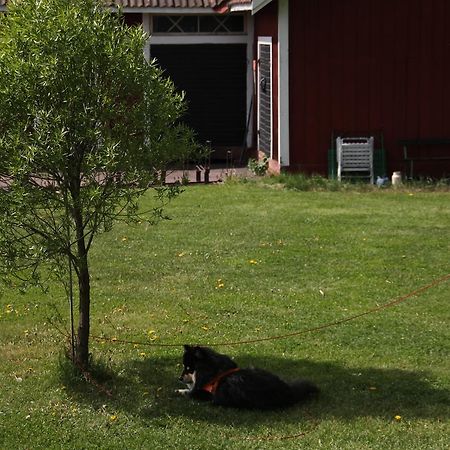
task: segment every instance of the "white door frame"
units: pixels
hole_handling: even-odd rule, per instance
[[[245,33],[234,35],[179,35],[152,35],[152,16],[155,10],[153,7],[152,13],[147,13],[147,9],[143,14],[143,26],[144,30],[150,37],[144,49],[144,54],[147,60],[151,60],[151,45],[165,45],[210,44],[246,44],[247,48],[247,70],[246,115],[245,120],[248,121],[248,113],[253,117],[254,75],[253,76],[254,44],[254,20],[252,15],[248,14],[245,15]],[[246,140],[248,148],[252,147],[253,143],[254,128],[251,121],[247,131]],[[165,9],[164,12],[173,14],[176,13],[169,9],[169,13]],[[194,13],[193,9],[189,9],[188,13]],[[181,10],[177,9],[176,14],[180,14]],[[205,12],[203,7],[200,12]]]

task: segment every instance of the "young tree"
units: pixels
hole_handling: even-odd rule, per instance
[[[72,269],[78,281],[78,324],[73,352],[76,364],[87,367],[89,359],[90,306],[91,301],[88,253],[97,234],[109,230],[117,220],[133,221],[140,217],[138,198],[155,182],[155,172],[178,158],[184,158],[194,147],[192,133],[178,122],[184,110],[183,99],[155,65],[144,60],[143,50],[147,37],[141,28],[129,28],[124,25],[118,12],[113,12],[96,0],[9,0],[8,14],[0,18],[0,266],[6,281],[13,275],[24,283],[42,284],[50,274],[57,274],[70,290]],[[161,186],[156,192],[163,202],[175,193]],[[152,213],[161,215],[161,209],[157,207]]]

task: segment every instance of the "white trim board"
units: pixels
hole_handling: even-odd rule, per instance
[[[281,167],[290,165],[290,127],[289,94],[289,0],[279,0],[278,23],[278,158]]]
[[[177,45],[200,44],[248,44],[248,35],[170,35],[154,34],[150,36],[150,44],[153,45]]]

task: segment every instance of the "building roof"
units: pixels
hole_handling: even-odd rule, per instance
[[[126,7],[142,7],[165,8],[199,8],[203,7],[208,8],[212,8],[217,7],[220,3],[224,2],[220,0],[116,0],[112,2],[112,3]]]
[[[204,8],[220,10],[220,12],[224,12],[235,6],[251,5],[253,0],[112,0],[110,3],[128,8]]]
[[[128,8],[203,8],[214,9],[218,11],[223,12],[230,10],[232,7],[250,5],[252,4],[252,0],[112,0],[107,3]],[[0,0],[0,6],[5,6],[8,0]]]

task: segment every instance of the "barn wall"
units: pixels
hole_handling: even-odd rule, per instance
[[[384,133],[388,172],[406,169],[402,157],[402,149],[398,141],[404,138],[450,137],[450,1],[444,0],[290,0],[290,148],[291,168],[327,174],[327,154],[333,129],[354,133],[380,130]],[[436,175],[450,172],[449,161],[422,165],[422,171]]]

